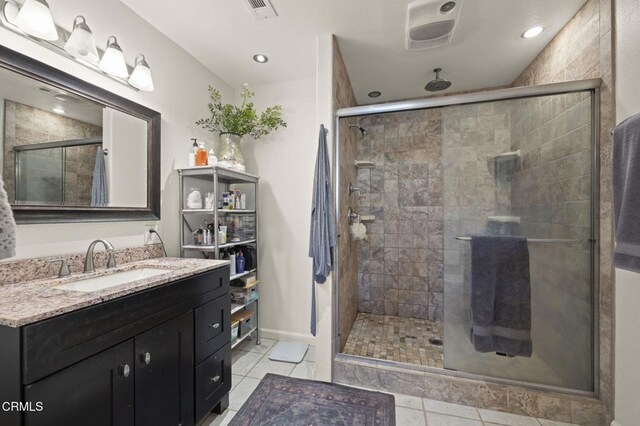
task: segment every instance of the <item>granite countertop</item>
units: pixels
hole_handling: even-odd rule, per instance
[[[87,274],[75,274],[65,278],[47,279],[25,282],[0,285],[0,325],[15,327],[19,327],[59,315],[151,288],[228,265],[229,261],[215,260],[172,258],[156,258],[129,263],[110,270],[101,269],[93,273]],[[167,269],[167,273],[145,278],[93,292],[85,292],[56,288],[56,286],[77,280],[105,275],[114,272],[118,272],[141,268]]]

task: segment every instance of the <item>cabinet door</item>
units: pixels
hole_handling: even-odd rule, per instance
[[[192,425],[194,421],[194,371],[193,312],[189,312],[135,337],[135,354],[136,358],[135,379],[135,418],[137,426],[161,426]]]
[[[97,354],[48,377],[25,387],[25,401],[30,402],[35,407],[38,402],[42,403],[43,410],[26,412],[25,419],[25,426],[54,426],[63,425],[68,426],[83,425],[101,426],[120,425],[125,426],[134,424],[134,403],[133,341],[130,340]]]

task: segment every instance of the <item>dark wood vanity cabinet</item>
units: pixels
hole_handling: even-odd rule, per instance
[[[26,402],[30,409],[13,412],[0,411],[0,424],[4,426],[95,425],[154,425],[193,425],[213,410],[220,412],[227,408],[231,380],[229,270],[225,267],[19,328],[1,327],[0,332],[0,363],[6,361],[7,366],[0,364],[0,400]]]

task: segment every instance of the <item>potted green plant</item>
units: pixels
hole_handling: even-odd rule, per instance
[[[196,124],[209,131],[219,133],[221,143],[218,153],[218,158],[222,166],[245,171],[244,158],[241,147],[241,139],[248,134],[254,139],[258,139],[288,125],[282,120],[282,107],[278,105],[268,107],[259,115],[250,99],[256,94],[249,90],[249,86],[245,84],[241,93],[242,102],[239,106],[228,104],[222,104],[222,96],[216,88],[209,86],[211,101],[208,105],[211,117],[198,120]]]

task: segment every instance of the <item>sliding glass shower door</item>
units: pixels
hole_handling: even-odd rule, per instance
[[[595,171],[593,156],[593,92],[585,92],[446,107],[442,109],[444,194],[444,282],[444,367],[449,369],[499,378],[592,392],[594,379],[593,240],[594,224],[592,176]],[[468,237],[475,234],[500,234],[524,236],[529,240],[531,331],[533,353],[531,357],[513,357],[475,351],[470,338],[471,314],[471,252]]]

